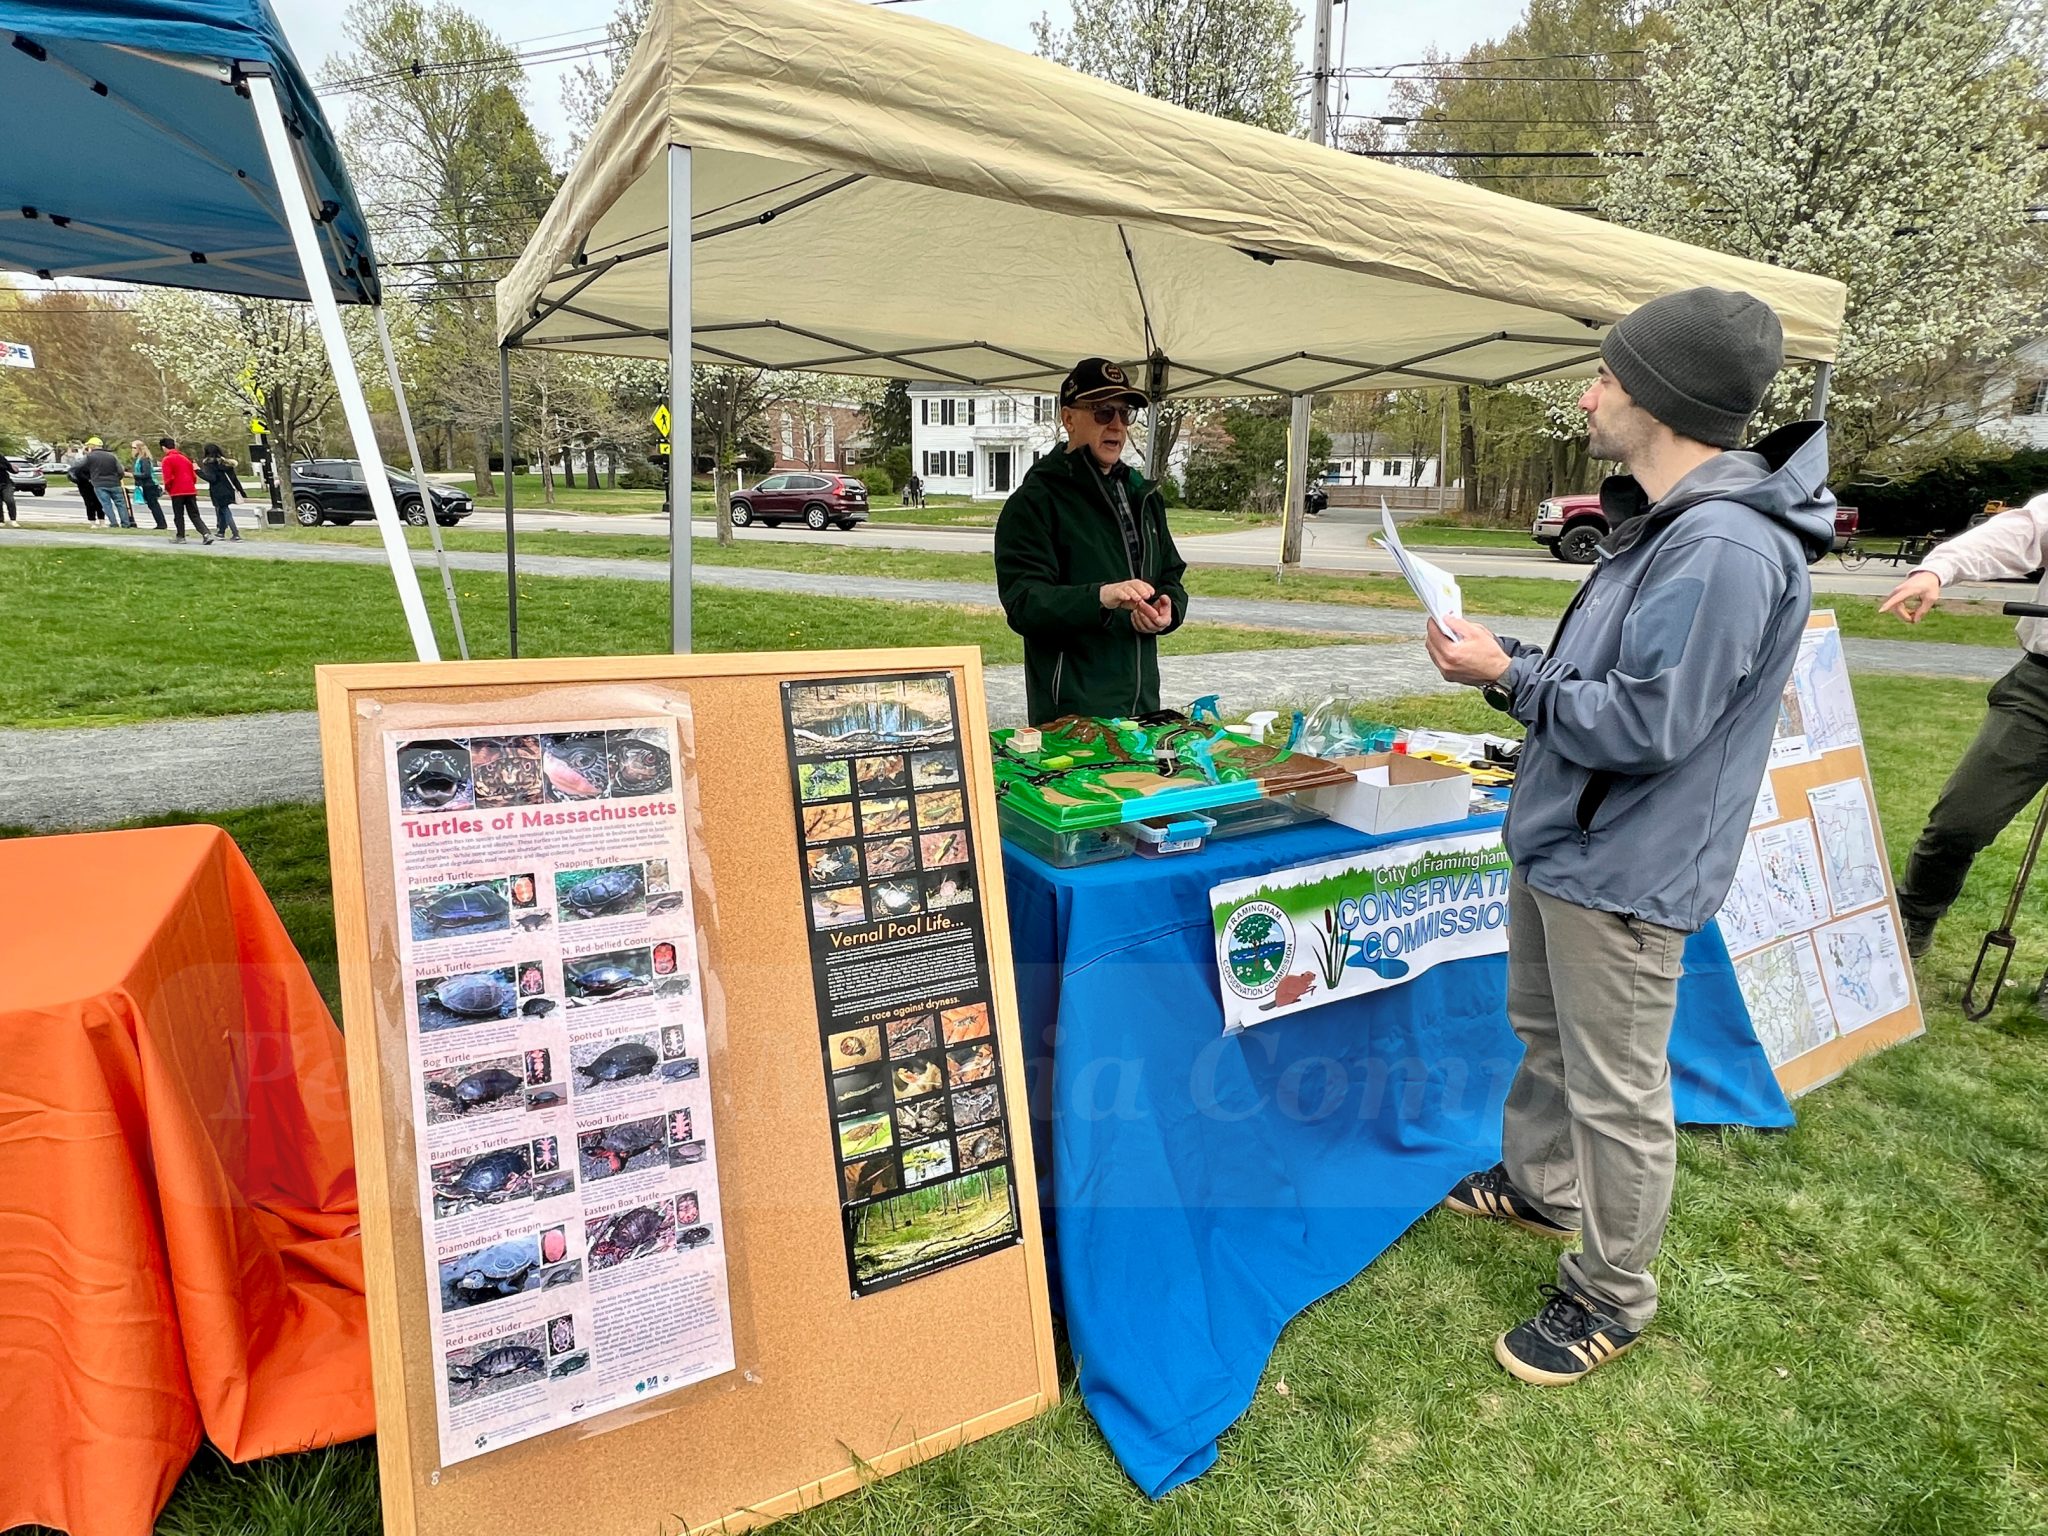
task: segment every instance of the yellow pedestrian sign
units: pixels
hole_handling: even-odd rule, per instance
[[[668,404],[662,404],[656,408],[652,415],[651,419],[660,434],[664,437],[669,437],[672,424],[672,415]]]
[[[267,435],[267,427],[261,420],[251,417],[249,424],[249,430],[252,435],[259,437]]]

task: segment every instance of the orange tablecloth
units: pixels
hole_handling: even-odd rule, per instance
[[[194,826],[0,842],[0,1445],[0,1529],[35,1521],[83,1536],[137,1536],[148,1531],[204,1434],[236,1461],[367,1435],[374,1425],[343,1042],[305,967],[240,850],[216,827]]]

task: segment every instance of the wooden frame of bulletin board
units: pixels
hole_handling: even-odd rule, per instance
[[[1791,935],[1784,943],[1821,942],[1826,923],[1852,913],[1884,912],[1904,977],[1904,1004],[1847,1031],[1836,1028],[1828,1038],[1775,1065],[1778,1082],[1789,1097],[1801,1094],[1837,1076],[1854,1060],[1924,1032],[1924,1022],[1911,959],[1904,954],[1904,934],[1876,799],[1858,727],[1858,744],[1835,746],[1810,758],[1768,768],[1766,783],[1775,799],[1778,815],[1760,817],[1752,823],[1750,838],[1802,820],[1814,827],[1814,814],[1808,791],[1851,781],[1860,782],[1870,814],[1870,828],[1882,885],[1882,903],[1838,910],[1805,932]],[[1813,613],[1807,624],[1808,637],[1837,629],[1832,611]],[[1789,712],[1799,705],[1798,682],[1806,674],[1804,661],[1787,687]],[[1738,946],[1724,907],[1722,927],[1733,951]],[[1781,718],[1780,737],[1801,722],[1790,714]],[[1736,959],[1739,976],[1753,956],[1746,954]],[[1846,670],[1843,666],[1837,691],[1846,693]],[[1779,947],[1767,944],[1757,955]],[[1758,1020],[1760,1040],[1767,1033]],[[1832,652],[1839,662],[1839,645]]]
[[[318,687],[371,1331],[385,1530],[393,1536],[443,1536],[509,1528],[667,1533],[745,1528],[816,1504],[1052,1407],[1059,1392],[1030,1143],[979,651],[952,649],[321,667]],[[510,730],[522,723],[612,720],[665,708],[684,722],[674,793],[687,800],[694,913],[730,1312],[732,1370],[461,1460],[444,1454],[437,1392],[446,1368],[434,1356],[437,1298],[421,1228],[424,1118],[416,1122],[409,997],[396,925],[420,920],[395,891],[393,762],[400,740]],[[813,987],[813,915],[785,724],[785,683],[896,677],[939,673],[952,680],[963,791],[982,902],[997,1078],[1007,1107],[1016,1237],[1007,1246],[855,1296],[841,1157]]]

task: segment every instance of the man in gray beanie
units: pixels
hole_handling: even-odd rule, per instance
[[[1834,525],[1823,424],[1800,422],[1734,452],[1782,362],[1782,328],[1769,307],[1748,294],[1703,288],[1658,297],[1618,322],[1604,341],[1598,378],[1582,395],[1592,455],[1626,467],[1600,490],[1611,529],[1596,567],[1566,611],[1547,652],[1456,619],[1426,643],[1446,679],[1482,686],[1488,701],[1528,727],[1505,833],[1511,861],[1507,1010],[1526,1051],[1506,1100],[1500,1164],[1462,1179],[1445,1201],[1454,1212],[1501,1220],[1571,1244],[1536,1316],[1499,1336],[1494,1354],[1511,1374],[1538,1385],[1572,1382],[1633,1346],[1657,1308],[1653,1261],[1668,1217],[1676,1157],[1668,1046],[1685,939],[1715,916],[1732,882],[1810,601],[1807,566],[1830,548]]]

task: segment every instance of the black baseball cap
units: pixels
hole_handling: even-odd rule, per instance
[[[1125,369],[1115,362],[1102,358],[1088,358],[1078,362],[1061,385],[1058,399],[1062,408],[1125,399],[1139,407],[1147,407],[1150,402],[1144,391],[1132,383]]]

